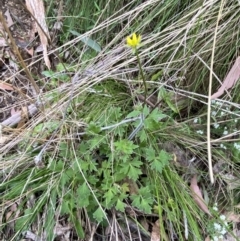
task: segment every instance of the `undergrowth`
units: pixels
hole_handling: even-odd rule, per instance
[[[38,102],[41,107],[39,113],[31,118],[21,130],[10,128],[4,131],[10,135],[11,139],[1,147],[1,198],[1,233],[3,240],[19,240],[28,230],[33,230],[40,240],[55,240],[68,234],[71,240],[112,240],[119,236],[123,240],[149,240],[158,222],[159,240],[202,240],[208,236],[214,240],[234,226],[227,224],[221,215],[225,211],[232,211],[239,207],[239,180],[238,176],[240,149],[238,134],[239,98],[236,90],[230,91],[229,95],[212,102],[211,124],[212,152],[212,159],[216,181],[213,186],[209,184],[206,130],[207,126],[207,104],[208,86],[212,51],[215,50],[213,92],[219,87],[219,80],[223,80],[238,54],[239,40],[238,18],[240,7],[238,1],[178,1],[174,0],[160,1],[155,0],[139,1],[83,1],[79,13],[80,1],[67,1],[63,3],[64,15],[62,32],[58,33],[58,45],[54,51],[61,61],[51,70],[45,70],[39,74],[39,84],[43,90]],[[139,32],[143,37],[139,52],[139,57],[147,85],[145,90],[136,57],[126,48],[125,38],[133,32]],[[195,200],[189,187],[193,176],[198,176],[198,182],[211,215],[203,211]],[[46,1],[50,28],[54,23],[56,6],[54,1]],[[217,30],[216,23],[221,3],[225,4]],[[213,47],[213,39],[217,31],[217,42]],[[143,98],[147,90],[146,105]],[[218,208],[213,212],[217,202]],[[223,227],[217,231],[221,223]]]

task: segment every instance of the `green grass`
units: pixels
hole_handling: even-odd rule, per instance
[[[238,178],[240,152],[234,143],[240,144],[238,135],[224,137],[224,130],[230,134],[238,131],[239,101],[237,86],[230,90],[230,96],[224,95],[211,108],[217,113],[211,117],[212,160],[214,167],[215,184],[210,186],[207,151],[207,102],[212,51],[215,50],[213,70],[216,77],[213,78],[213,94],[219,87],[218,77],[222,82],[238,55],[239,41],[238,19],[240,7],[238,1],[178,1],[174,0],[158,1],[136,1],[130,1],[67,1],[63,3],[63,30],[58,34],[59,42],[55,52],[60,55],[65,67],[43,73],[49,78],[41,97],[42,100],[49,100],[41,112],[29,120],[27,124],[22,130],[12,129],[3,130],[3,134],[11,135],[11,139],[0,148],[1,155],[1,214],[2,220],[0,228],[3,240],[20,240],[23,231],[30,230],[40,237],[54,241],[59,235],[54,230],[58,225],[69,228],[63,232],[65,236],[69,230],[72,240],[87,240],[98,235],[107,235],[107,230],[111,227],[115,234],[123,239],[130,240],[150,235],[155,222],[159,220],[160,240],[203,240],[208,236],[218,236],[212,227],[222,213],[234,210],[239,203],[239,185],[231,185],[231,177],[237,184]],[[148,104],[143,108],[144,89],[135,56],[125,43],[126,37],[135,31],[144,37],[138,52],[147,83]],[[192,176],[196,174],[206,202],[213,215],[211,218],[201,210],[193,198],[189,186]],[[54,22],[56,5],[54,1],[46,1],[50,29]],[[143,121],[144,125],[130,141],[129,137],[139,125],[142,112],[145,117]],[[224,3],[221,18],[216,29],[220,3]],[[78,70],[80,76],[73,81],[69,81]],[[211,211],[215,203],[218,203],[218,212]],[[151,107],[159,101],[158,108]],[[216,45],[212,44],[216,33]],[[215,128],[213,123],[218,123],[219,127]],[[61,71],[62,78],[56,76]],[[100,52],[96,46],[102,47]]]

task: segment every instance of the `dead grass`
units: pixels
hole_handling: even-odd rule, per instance
[[[238,84],[225,95],[219,96],[217,108],[211,102],[210,97],[220,86],[238,55],[238,42],[239,36],[238,19],[240,7],[238,1],[187,1],[181,4],[177,1],[167,1],[150,0],[142,2],[132,1],[127,4],[116,2],[115,8],[109,0],[95,12],[93,26],[81,19],[81,28],[77,23],[78,16],[70,16],[70,10],[61,20],[63,24],[63,32],[57,32],[55,38],[60,40],[49,47],[48,52],[54,74],[67,75],[70,80],[46,78],[41,74],[46,68],[41,54],[36,57],[29,56],[30,62],[27,66],[40,90],[40,94],[36,93],[19,67],[11,70],[7,57],[4,64],[8,69],[3,80],[15,90],[7,90],[6,85],[2,85],[4,98],[9,100],[6,105],[2,105],[0,146],[1,194],[1,231],[3,240],[15,240],[27,231],[32,233],[31,240],[91,240],[95,239],[150,240],[182,240],[196,236],[201,240],[214,235],[214,230],[209,231],[209,226],[218,219],[221,214],[226,216],[233,211],[238,215],[239,197],[239,172],[238,151],[236,146],[239,142],[238,120],[239,112]],[[149,133],[147,143],[151,147],[164,149],[175,157],[162,175],[157,174],[144,163],[143,174],[137,181],[112,182],[119,188],[126,182],[131,195],[124,200],[125,205],[124,212],[104,206],[104,196],[108,189],[102,190],[103,183],[108,182],[104,178],[96,185],[90,172],[85,171],[85,165],[95,173],[92,158],[86,165],[87,156],[98,158],[98,169],[103,168],[104,158],[115,154],[114,143],[119,139],[126,139],[137,124],[123,124],[124,130],[120,128],[106,128],[105,136],[91,136],[87,128],[93,123],[103,128],[119,123],[125,119],[127,115],[140,106],[143,93],[135,57],[125,45],[125,38],[133,32],[142,33],[142,44],[138,52],[147,81],[149,109],[159,101],[159,110],[169,117],[160,128]],[[156,190],[151,196],[153,200],[152,213],[148,215],[134,206],[130,197],[141,189],[142,185]],[[218,202],[219,212],[210,217],[199,207],[191,196],[189,188],[193,175],[197,175],[199,186],[210,213],[214,204]],[[90,201],[96,202],[99,210],[86,206],[78,208],[72,200],[79,198],[75,194],[74,182],[86,185],[86,190],[80,190],[85,196],[89,189]],[[89,44],[83,43],[83,38],[93,40],[102,47],[100,52],[94,51]],[[101,146],[108,153],[101,153],[101,149],[92,148],[90,152],[85,150],[83,144],[93,145],[93,139],[96,146]],[[228,218],[230,231],[235,232],[238,221],[233,221]],[[87,7],[89,3],[84,1],[86,12],[86,19],[93,14]],[[68,26],[81,34],[77,38],[70,33]],[[104,221],[96,221],[102,211],[105,216]],[[142,146],[138,135],[134,143]],[[65,214],[61,213],[63,208],[72,210]],[[56,70],[60,63],[64,65],[61,71]],[[144,153],[138,154],[141,161],[145,158]],[[108,143],[100,144],[105,137]],[[219,124],[219,129],[213,127],[215,123]],[[49,16],[55,12],[48,9]],[[214,178],[216,183],[209,185]],[[68,184],[69,175],[72,181]]]

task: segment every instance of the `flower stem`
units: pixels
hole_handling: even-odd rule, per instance
[[[135,54],[137,58],[137,61],[139,66],[141,78],[142,78],[144,87],[144,99],[143,110],[146,104],[147,94],[147,85],[143,71],[139,56],[137,48],[135,50]]]

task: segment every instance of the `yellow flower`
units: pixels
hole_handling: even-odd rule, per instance
[[[132,36],[128,36],[126,40],[128,46],[134,49],[136,49],[136,47],[140,44],[141,40],[141,35],[137,35],[136,33],[133,33]]]

